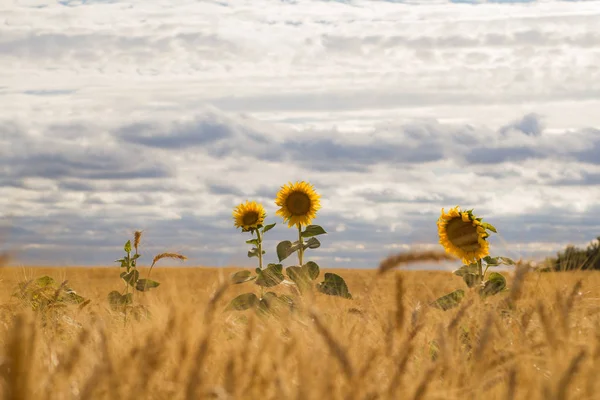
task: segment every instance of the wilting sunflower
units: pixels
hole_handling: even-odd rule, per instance
[[[281,188],[277,195],[275,202],[280,208],[276,213],[288,222],[288,228],[297,225],[309,225],[316,216],[316,212],[321,208],[320,201],[320,195],[316,193],[312,185],[307,182],[303,182],[289,183]]]
[[[233,213],[234,223],[237,229],[241,227],[243,232],[252,231],[259,228],[263,224],[266,217],[266,213],[264,207],[254,201],[251,202],[247,201],[239,205],[234,209]]]
[[[489,254],[489,244],[486,239],[489,235],[485,228],[494,229],[488,224],[482,223],[480,218],[476,218],[471,211],[461,211],[458,206],[451,209],[446,213],[443,208],[437,223],[440,242],[448,253],[455,255],[460,258],[466,264],[472,263]]]

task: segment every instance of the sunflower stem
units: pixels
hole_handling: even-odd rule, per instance
[[[257,244],[258,251],[259,267],[262,271],[263,267],[262,248],[262,238],[260,234],[260,232],[257,228],[256,233],[257,233],[258,245]]]
[[[304,250],[303,245],[302,228],[301,224],[298,224],[299,239],[300,247],[298,251],[299,266],[302,267],[303,263],[303,254]]]
[[[263,269],[262,250],[262,238],[258,229],[256,229],[257,238],[258,242],[257,247],[258,251],[259,269],[261,270]],[[264,294],[264,289],[261,285],[261,298],[263,298]],[[252,231],[252,237],[254,232],[255,231]]]
[[[480,259],[478,259],[477,262],[479,274],[479,282],[482,283],[484,279],[484,274],[482,264],[482,260]]]

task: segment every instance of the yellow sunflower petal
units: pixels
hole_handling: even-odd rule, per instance
[[[321,208],[320,201],[320,195],[316,192],[311,184],[307,182],[302,181],[294,183],[291,182],[281,187],[280,191],[278,192],[274,203],[281,208],[277,210],[276,214],[282,217],[289,227],[296,225],[309,225],[316,216],[317,211]]]
[[[233,214],[234,224],[236,228],[242,228],[243,231],[248,231],[256,229],[263,224],[266,217],[266,213],[264,207],[260,204],[254,201],[247,201],[239,205],[234,209]]]
[[[447,252],[461,258],[465,264],[471,263],[489,254],[489,243],[485,240],[488,236],[487,232],[476,218],[468,213],[462,212],[458,206],[451,209],[446,213],[442,208],[442,213],[437,223],[439,239],[441,244]]]

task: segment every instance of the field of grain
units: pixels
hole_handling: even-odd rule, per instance
[[[116,268],[6,268],[1,269],[0,384],[3,399],[478,399],[598,399],[600,362],[600,274],[592,272],[528,273],[514,282],[513,274],[507,272],[509,291],[483,300],[479,295],[468,293],[460,306],[446,312],[429,306],[430,301],[462,285],[461,278],[446,272],[389,271],[378,276],[374,270],[341,270],[355,299],[351,300],[317,293],[294,311],[282,313],[277,318],[259,316],[252,311],[223,311],[229,300],[241,292],[261,289],[251,282],[227,287],[222,284],[233,270],[202,268],[156,268],[152,273],[162,286],[135,299],[152,313],[138,320],[132,317],[127,320],[108,307],[107,292],[123,288]],[[91,301],[83,307],[66,307],[44,317],[11,295],[20,281],[45,275],[61,280]]]

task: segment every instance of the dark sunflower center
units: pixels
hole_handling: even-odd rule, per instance
[[[464,222],[459,216],[449,221],[446,228],[448,239],[453,245],[464,251],[475,251],[479,249],[480,245],[478,241],[479,235],[476,226],[474,226],[472,222]]]
[[[287,197],[286,202],[286,207],[292,215],[296,216],[300,216],[308,214],[310,210],[311,205],[311,201],[308,195],[302,192],[293,192]]]
[[[252,211],[245,213],[243,216],[243,224],[246,226],[255,224],[259,219],[259,214],[253,211]]]

